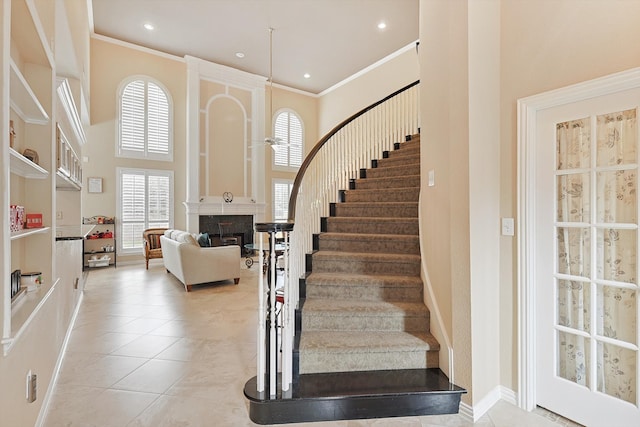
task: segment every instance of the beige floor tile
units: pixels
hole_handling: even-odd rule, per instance
[[[135,334],[146,334],[151,331],[158,328],[169,321],[165,319],[158,319],[150,318],[146,317],[140,317],[117,328],[116,332]]]
[[[106,388],[110,387],[147,362],[147,359],[142,358],[105,355],[98,355],[90,353],[86,353],[86,357],[66,357],[56,384],[65,384]],[[82,353],[74,353],[75,356]]]
[[[106,389],[93,387],[65,384],[56,385],[49,405],[48,412],[42,427],[77,426],[85,426],[86,409],[96,403],[97,397]]]
[[[112,386],[112,388],[134,391],[156,393],[163,393],[184,375],[187,371],[188,366],[186,362],[159,360],[152,359]]]
[[[128,344],[141,336],[140,334],[126,333],[107,332],[105,333],[99,333],[92,336],[85,336],[86,334],[77,335],[73,334],[69,344],[78,349],[78,351],[104,354],[108,354],[113,352],[119,348]],[[79,340],[82,345],[75,345]]]
[[[142,335],[131,342],[119,348],[112,353],[112,355],[148,358],[152,358],[167,348],[179,339],[175,337],[171,337],[147,335]]]
[[[93,427],[121,427],[126,425],[141,413],[160,396],[156,394],[135,392],[120,390],[107,389],[93,399],[84,409],[73,416],[76,421],[72,426]]]
[[[499,402],[490,409],[487,414],[492,421],[495,427],[510,427],[514,426],[523,427],[556,427],[559,425],[535,413],[525,411],[517,407],[500,400]]]
[[[229,406],[224,403],[215,400],[188,396],[161,396],[148,408],[126,427],[207,427],[211,426],[228,427],[256,426],[249,420],[246,407],[240,402],[236,402],[234,406]]]

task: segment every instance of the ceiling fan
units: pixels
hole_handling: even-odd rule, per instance
[[[270,126],[270,129],[273,130],[273,122],[272,124],[273,116],[273,33],[274,29],[270,27],[268,28],[269,34],[269,75],[268,79],[269,99],[269,109],[268,114]],[[280,149],[291,145],[287,143],[281,138],[274,135],[265,137],[260,146],[269,146],[276,152]]]

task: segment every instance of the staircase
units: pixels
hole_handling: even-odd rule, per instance
[[[317,245],[311,259],[311,270],[306,279],[306,300],[302,309],[302,330],[299,348],[299,374],[315,373],[437,368],[439,345],[429,332],[429,312],[423,301],[423,284],[420,278],[421,264],[418,230],[418,201],[420,186],[420,139],[416,135],[393,151],[384,154],[384,158],[373,162],[375,167],[362,172],[361,178],[352,183],[352,188],[341,193],[341,202],[332,206],[331,215],[323,224],[323,231],[315,241]]]
[[[298,332],[294,357],[294,386],[292,395],[269,401],[250,398],[251,380],[244,389],[251,402],[250,416],[255,423],[266,424],[457,413],[461,395],[466,391],[450,383],[438,367],[439,344],[430,333],[429,312],[423,301],[418,215],[418,201],[420,189],[420,136],[408,136],[405,143],[396,143],[393,151],[383,153],[383,159],[373,160],[371,169],[360,170],[360,179],[351,181],[349,190],[340,191],[339,202],[330,206],[330,217],[322,219],[321,233],[314,237],[314,251],[306,257],[307,274],[300,282],[300,307],[297,313]]]

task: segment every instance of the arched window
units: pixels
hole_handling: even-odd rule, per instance
[[[159,83],[150,78],[142,76],[137,76],[124,81],[119,92],[118,100],[119,114],[118,146],[117,155],[123,157],[143,158],[168,161],[172,161],[172,143],[173,125],[172,102],[168,91]]]
[[[274,123],[274,136],[282,140],[286,145],[278,149],[274,154],[274,167],[300,168],[303,158],[303,145],[304,135],[302,124],[298,115],[292,111],[286,110],[277,113]]]

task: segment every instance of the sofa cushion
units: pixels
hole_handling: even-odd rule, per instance
[[[205,232],[198,235],[197,241],[200,247],[209,247],[211,246],[210,241],[209,234]]]
[[[190,233],[185,231],[177,230],[170,229],[170,230],[165,231],[164,236],[169,239],[173,240],[179,243],[187,243],[199,247],[199,245],[196,239],[196,236]]]

